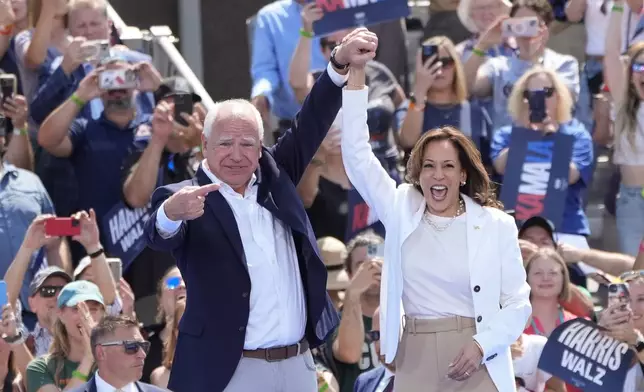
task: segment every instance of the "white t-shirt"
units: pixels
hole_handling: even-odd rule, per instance
[[[543,392],[547,381],[553,376],[537,368],[540,357],[548,338],[537,335],[529,335],[523,334],[523,349],[524,351],[522,356],[513,360],[514,373],[516,378],[522,379],[525,385],[525,389],[535,392]]]
[[[631,11],[630,7],[624,2],[623,7],[624,9],[622,23],[622,53],[625,53],[628,47],[634,43],[644,40],[644,15],[641,16]]]
[[[624,385],[623,392],[640,392],[644,391],[644,376],[642,372],[641,366],[637,363],[628,371],[626,377]]]
[[[587,41],[586,44],[586,54],[596,56],[603,56],[605,52],[606,33],[613,3],[612,1],[607,1],[605,5],[605,13],[600,12],[603,0],[586,0],[586,9],[584,17],[584,23],[586,30]]]

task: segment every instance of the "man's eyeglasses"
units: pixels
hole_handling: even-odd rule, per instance
[[[55,297],[58,293],[63,287],[64,286],[41,286],[38,290],[38,292],[42,298],[50,298]]]
[[[623,282],[627,283],[631,281],[635,280],[639,278],[644,278],[644,270],[639,270],[635,271],[629,271],[624,273],[619,276],[619,279]]]
[[[369,343],[375,342],[380,340],[380,331],[374,330],[367,332],[365,334],[366,341]]]
[[[125,341],[118,341],[102,343],[98,344],[105,347],[114,346],[123,346],[125,353],[129,355],[135,355],[140,349],[147,355],[149,351],[150,347],[150,341],[127,340]]]

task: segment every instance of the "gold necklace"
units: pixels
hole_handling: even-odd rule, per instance
[[[427,209],[423,216],[423,220],[433,228],[436,232],[442,232],[446,230],[450,227],[457,217],[463,214],[465,210],[465,205],[463,200],[459,198],[459,206],[455,214],[446,224],[440,225],[433,221],[430,217],[430,213]]]

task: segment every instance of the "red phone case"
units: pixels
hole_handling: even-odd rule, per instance
[[[78,220],[71,218],[50,218],[45,223],[45,231],[46,235],[59,237],[66,236],[71,236],[80,235],[81,232],[80,223]]]

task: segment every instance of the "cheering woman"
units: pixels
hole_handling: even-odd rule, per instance
[[[521,335],[531,313],[529,289],[518,243],[516,226],[513,219],[499,209],[479,154],[471,141],[458,130],[450,127],[435,129],[423,135],[413,148],[408,164],[408,183],[397,187],[373,154],[369,144],[369,130],[367,124],[367,105],[368,93],[363,70],[351,69],[347,87],[343,93],[343,113],[342,152],[345,168],[351,182],[384,224],[387,231],[381,295],[381,346],[387,363],[396,362],[395,392],[420,391],[512,391],[515,387],[509,346]],[[400,341],[400,320],[405,320]]]

